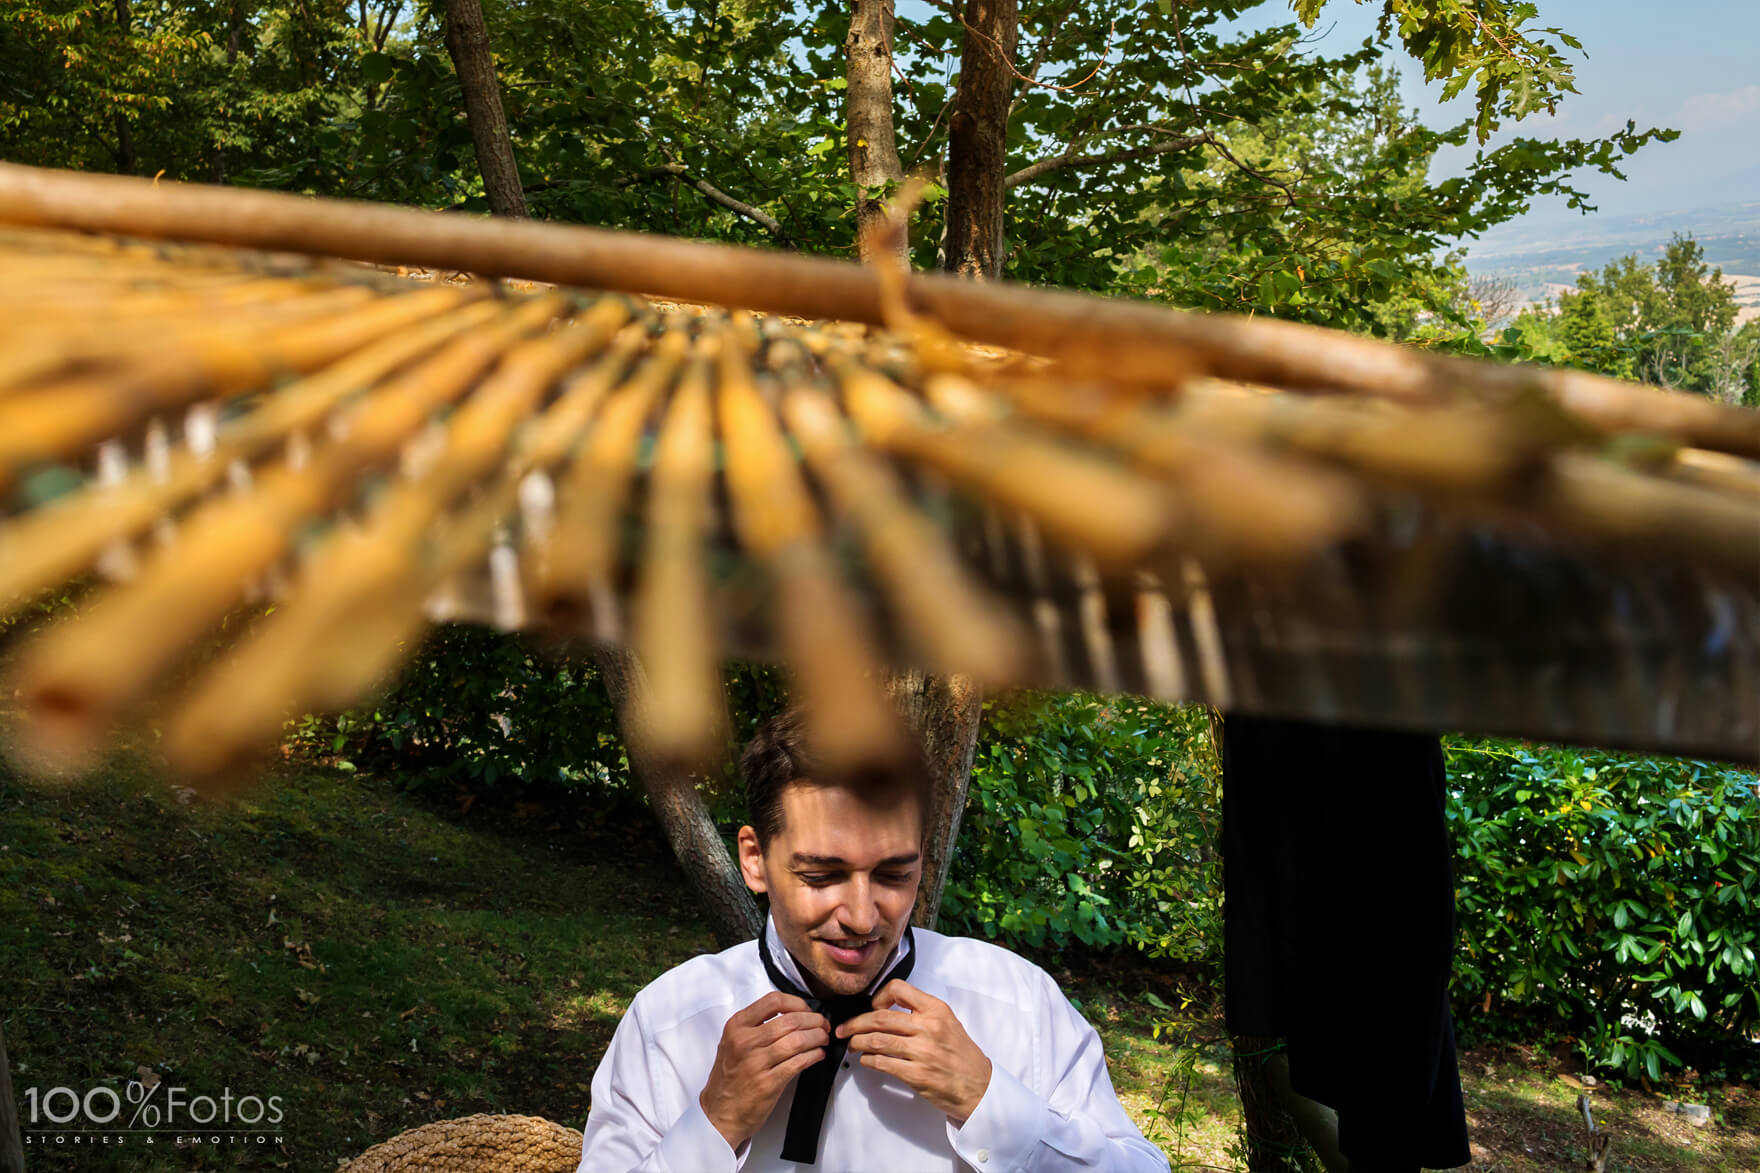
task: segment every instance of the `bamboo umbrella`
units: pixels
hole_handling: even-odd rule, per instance
[[[884,665],[967,671],[987,681],[1125,690],[1278,714],[1396,726],[1465,728],[1755,761],[1760,739],[1760,415],[1725,403],[1583,374],[1457,359],[1289,323],[1191,314],[1148,305],[646,236],[0,165],[0,500],[0,608],[10,611],[75,579],[89,585],[75,616],[27,640],[10,667],[22,757],[52,767],[88,762],[119,724],[157,718],[171,765],[206,786],[241,777],[292,714],[347,705],[386,682],[430,622],[473,618],[566,640],[627,641],[643,657],[654,752],[695,762],[718,745],[720,657],[774,657],[792,671],[839,769],[884,768],[898,735],[872,681]],[[462,284],[399,278],[375,264],[494,275]]]

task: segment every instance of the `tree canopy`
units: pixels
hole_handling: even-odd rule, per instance
[[[1570,176],[1587,168],[1615,173],[1623,156],[1667,132],[1628,127],[1600,139],[1515,138],[1494,149],[1483,145],[1492,129],[1554,105],[1572,89],[1570,34],[1541,26],[1532,4],[1385,0],[1377,38],[1341,47],[1311,31],[1325,14],[1322,0],[1295,0],[1282,24],[1263,0],[1162,0],[1131,7],[1086,0],[1033,0],[994,16],[1019,44],[1006,62],[1004,274],[1014,279],[1152,297],[1200,307],[1274,313],[1397,336],[1473,337],[1446,248],[1551,197],[1585,205]],[[17,161],[231,182],[464,209],[485,207],[457,78],[443,42],[445,14],[434,0],[206,0],[0,0],[0,154]],[[846,53],[853,10],[750,0],[490,0],[483,5],[527,202],[536,216],[834,253],[852,252],[856,235],[854,166],[869,145],[848,130]],[[925,0],[892,19],[891,93],[899,165],[932,183],[912,236],[915,263],[932,266],[947,234],[945,188],[962,114],[954,102],[971,66],[962,59],[970,11],[947,0]],[[1473,91],[1474,114],[1453,127],[1426,129],[1398,101],[1393,72],[1408,57],[1450,92]],[[1479,141],[1466,174],[1442,181],[1428,177],[1437,150]]]
[[[1561,292],[1553,303],[1524,311],[1506,333],[1515,348],[1547,361],[1707,394],[1732,402],[1760,403],[1760,320],[1739,327],[1736,295],[1719,268],[1710,267],[1698,242],[1677,236],[1654,263],[1642,264],[1634,254],[1578,277],[1575,289]]]

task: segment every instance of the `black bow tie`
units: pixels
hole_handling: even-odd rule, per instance
[[[768,950],[767,931],[759,937],[760,956],[771,982],[781,991],[804,999],[810,1010],[827,1016],[832,1034],[823,1059],[799,1074],[780,1156],[787,1161],[815,1165],[823,1119],[837,1070],[848,1048],[848,1040],[834,1037],[838,1026],[872,1009],[873,994],[845,995],[822,999],[813,997],[783,974]],[[874,988],[876,993],[893,979],[908,979],[916,954],[912,931],[908,925],[903,939],[908,947],[904,955]]]

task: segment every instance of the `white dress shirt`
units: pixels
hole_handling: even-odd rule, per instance
[[[960,1127],[895,1077],[862,1066],[852,1051],[838,1071],[824,1119],[817,1164],[784,1163],[780,1154],[794,1089],[790,1085],[759,1132],[735,1151],[709,1121],[697,1101],[711,1071],[725,1023],[733,1014],[773,990],[753,941],[685,962],[655,980],[633,999],[595,1075],[579,1173],[702,1173],[783,1170],[817,1173],[948,1171],[1054,1173],[1090,1169],[1116,1173],[1168,1173],[1168,1161],[1123,1112],[1110,1082],[1099,1036],[1041,968],[994,944],[917,929],[910,984],[945,1002],[992,1064],[991,1080],[972,1116]],[[804,988],[798,969],[767,922],[770,953],[784,974]],[[880,970],[884,976],[898,959],[897,951]]]

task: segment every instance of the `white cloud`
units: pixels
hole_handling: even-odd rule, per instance
[[[1687,133],[1703,133],[1750,121],[1760,120],[1760,85],[1750,85],[1724,93],[1708,93],[1692,96],[1683,101],[1677,113],[1668,123]]]

